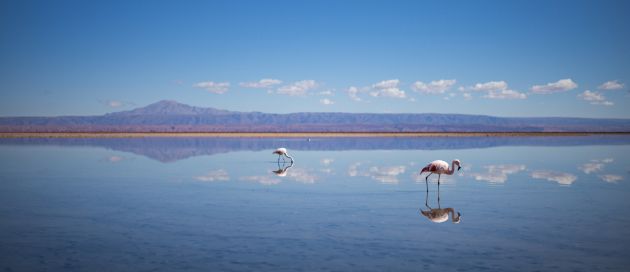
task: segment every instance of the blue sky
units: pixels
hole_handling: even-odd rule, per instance
[[[104,1],[1,1],[0,6],[0,116],[73,115],[90,115],[134,108],[165,99],[174,100],[191,105],[236,110],[286,113],[299,111],[456,113],[504,116],[566,116],[630,118],[630,5],[627,1]]]

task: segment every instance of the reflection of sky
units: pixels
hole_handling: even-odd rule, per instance
[[[292,180],[300,183],[307,184],[312,184],[316,182],[318,178],[317,176],[310,171],[304,168],[299,167],[295,167],[288,170],[287,177]]]
[[[350,164],[347,171],[347,175],[351,177],[367,177],[373,180],[386,184],[397,184],[399,180],[398,176],[405,173],[407,167],[404,165],[398,165],[376,166],[371,163],[354,162]]]
[[[619,175],[608,174],[604,175],[600,175],[599,177],[604,181],[610,183],[615,183],[619,181],[624,179],[623,176]]]
[[[201,181],[211,182],[216,181],[227,181],[230,179],[227,171],[223,169],[219,169],[217,170],[209,171],[207,174],[199,176],[194,177],[196,180]]]
[[[529,261],[555,266],[582,269],[587,263],[594,270],[605,265],[627,263],[618,252],[628,252],[630,243],[629,221],[618,215],[630,213],[627,197],[630,191],[626,161],[630,158],[630,145],[594,145],[559,147],[509,147],[421,150],[291,150],[297,161],[282,178],[271,172],[278,169],[276,159],[269,150],[241,150],[210,155],[189,156],[179,160],[163,162],[143,156],[137,149],[130,153],[95,147],[23,146],[1,145],[0,153],[0,222],[3,263],[26,262],[37,265],[39,258],[54,263],[60,254],[84,261],[83,267],[95,267],[88,264],[128,258],[127,266],[135,267],[165,261],[198,267],[200,260],[222,264],[247,263],[256,268],[261,259],[276,264],[288,258],[301,265],[300,257],[306,256],[322,263],[336,256],[344,256],[343,262],[356,265],[344,270],[369,270],[377,265],[374,256],[395,255],[389,266],[401,268],[450,263],[453,248],[459,248],[457,267],[467,271],[466,263],[482,262],[485,266],[508,270],[516,265],[527,270],[537,270]],[[461,224],[433,224],[417,213],[424,205],[426,188],[419,169],[434,159],[449,161],[455,158],[462,159],[462,170],[451,176],[441,177],[440,206],[455,208],[463,217]],[[429,177],[428,204],[437,207],[437,175]],[[434,252],[430,260],[417,254],[428,250]],[[586,209],[597,217],[583,216]],[[458,270],[446,265],[441,271]],[[498,258],[479,258],[487,253]],[[108,164],[111,157],[124,158]],[[222,252],[219,258],[207,252]],[[166,147],[160,154],[171,156]],[[173,256],[172,248],[178,248],[179,253]],[[603,164],[589,168],[587,164]]]
[[[565,185],[570,185],[577,180],[577,176],[575,176],[575,175],[563,172],[543,170],[538,170],[531,172],[531,177],[537,179],[545,179],[545,180],[557,182],[558,184]]]
[[[118,152],[114,154],[91,149],[95,153],[103,153],[97,161],[112,162],[111,166],[90,166],[80,169],[103,169],[112,168],[117,177],[121,175],[121,169],[138,167],[142,169],[151,168],[152,173],[167,172],[160,176],[173,180],[181,180],[190,179],[207,182],[226,181],[254,181],[259,184],[274,185],[289,182],[297,184],[311,184],[337,182],[344,180],[367,181],[388,184],[422,183],[427,174],[419,175],[420,167],[437,158],[449,161],[453,158],[462,158],[462,170],[451,176],[442,174],[441,184],[454,184],[454,180],[469,181],[481,181],[491,184],[504,184],[509,180],[520,181],[526,176],[531,178],[551,181],[560,185],[571,185],[581,180],[584,182],[603,181],[607,183],[617,183],[625,179],[627,172],[614,164],[618,161],[623,162],[624,155],[617,150],[595,153],[590,152],[594,147],[584,147],[556,147],[566,154],[573,150],[577,153],[584,152],[588,154],[565,157],[560,157],[558,152],[551,152],[552,148],[538,147],[533,149],[517,147],[504,148],[421,151],[382,150],[370,151],[314,151],[292,150],[299,158],[298,163],[281,176],[273,176],[274,165],[251,165],[251,167],[241,167],[239,161],[253,164],[258,157],[260,162],[272,161],[269,156],[263,155],[266,151],[226,153],[203,157],[195,157],[165,164],[147,160],[137,155]],[[190,173],[182,175],[179,169],[190,169]],[[437,183],[437,177],[430,177],[429,182]],[[168,155],[168,148],[161,152]],[[225,158],[229,159],[232,163],[226,163]],[[135,173],[139,170],[135,169],[129,173]],[[157,168],[151,165],[162,165]],[[514,150],[509,152],[498,150]],[[82,164],[88,163],[87,159]]]
[[[290,167],[286,168],[289,165],[285,165],[281,166],[281,169],[287,169],[279,174],[276,174],[269,170],[270,175],[256,175],[240,176],[237,180],[245,181],[254,182],[265,185],[276,185],[281,183],[284,181],[290,181],[303,184],[315,184],[319,177],[311,171],[301,167]],[[220,172],[220,178],[227,177],[227,173],[223,172]],[[241,171],[236,171],[239,173]],[[197,179],[200,177],[196,177]]]
[[[264,175],[260,175],[256,176],[243,176],[238,179],[240,180],[254,182],[264,185],[273,185],[278,184],[282,181],[281,180],[280,178],[275,178],[270,176]]]
[[[590,162],[582,164],[580,167],[577,167],[586,174],[594,173],[595,172],[599,172],[603,170],[605,165],[613,162],[615,160],[611,158],[610,158],[599,160],[595,159],[590,161]]]
[[[605,171],[609,171],[608,168],[612,168],[610,166],[606,167],[607,165],[611,165],[615,160],[612,158],[608,158],[604,159],[592,159],[590,162],[582,164],[579,168],[583,173],[588,174],[594,174],[596,173],[599,179],[608,183],[616,183],[619,181],[624,179],[623,176],[616,174],[609,174],[611,173],[604,174],[601,173]]]
[[[469,175],[473,177],[478,181],[485,181],[491,183],[504,183],[508,180],[508,175],[517,173],[525,170],[526,166],[522,164],[513,164],[509,165],[488,165],[484,166],[486,171],[478,173],[470,173]]]

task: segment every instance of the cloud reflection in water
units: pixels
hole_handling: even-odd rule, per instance
[[[407,168],[405,165],[383,166],[371,166],[361,167],[364,163],[357,162],[351,164],[348,168],[347,175],[351,177],[356,177],[358,176],[367,177],[385,184],[398,184],[399,182],[398,176],[405,173]]]
[[[604,181],[610,183],[616,183],[621,180],[623,180],[623,176],[610,174],[605,174],[607,175],[600,175],[599,178]]]
[[[508,175],[515,174],[522,171],[526,170],[526,166],[523,164],[505,164],[503,165],[487,165],[483,167],[487,171],[484,173],[473,173],[467,174],[478,181],[484,181],[495,184],[500,184],[505,183],[508,179]]]
[[[545,179],[549,181],[553,181],[556,182],[561,185],[570,185],[576,181],[577,180],[577,176],[567,173],[554,171],[542,170],[537,170],[532,172],[531,172],[530,176],[533,178],[538,179]]]
[[[214,170],[209,172],[205,175],[199,176],[195,176],[194,179],[200,181],[206,182],[223,181],[227,181],[230,179],[229,175],[227,171],[223,169],[217,169],[219,170]]]
[[[591,162],[583,164],[577,168],[586,174],[590,174],[595,172],[599,172],[603,170],[606,163],[607,164],[611,163],[614,161],[611,157],[606,159],[600,160],[591,160]]]

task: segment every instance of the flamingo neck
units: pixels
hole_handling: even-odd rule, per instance
[[[455,169],[455,161],[453,161],[451,165],[450,169],[448,169],[446,174],[448,175],[452,175],[454,173]]]
[[[459,214],[455,214],[455,212],[453,208],[446,208],[447,213],[449,213],[452,221],[454,222],[459,218]],[[456,217],[457,215],[457,219]]]

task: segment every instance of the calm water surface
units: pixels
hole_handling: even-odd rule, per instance
[[[630,264],[630,138],[622,136],[604,137],[464,138],[442,138],[282,139],[0,139],[0,268],[6,271],[167,271],[188,270],[211,271],[316,271],[320,270],[391,271],[628,271]],[[431,176],[427,185],[418,170],[434,159],[462,160],[462,169],[451,176],[442,176],[438,193],[437,176]],[[296,160],[294,165],[278,163],[271,151],[280,146],[287,147]],[[452,221],[457,213],[461,214],[458,224]]]

